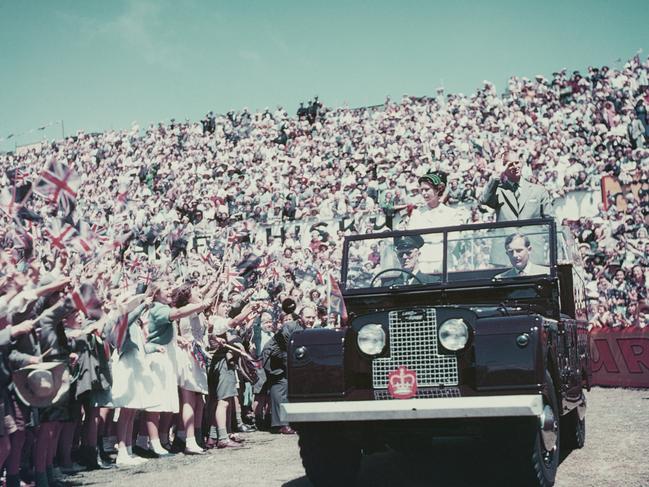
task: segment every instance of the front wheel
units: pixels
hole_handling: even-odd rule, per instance
[[[541,416],[537,418],[522,432],[521,438],[517,443],[517,451],[518,475],[520,479],[519,485],[539,487],[550,487],[554,485],[559,462],[560,448],[560,414],[556,392],[551,375],[546,370],[543,394],[543,410]]]
[[[360,467],[361,455],[360,447],[345,437],[341,437],[340,431],[332,428],[326,428],[320,425],[302,425],[298,429],[300,453],[307,477],[317,487],[349,486],[354,485]]]

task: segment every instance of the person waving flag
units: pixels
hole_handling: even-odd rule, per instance
[[[81,182],[80,176],[65,165],[55,160],[51,160],[46,166],[40,175],[33,190],[37,194],[47,199],[52,203],[58,205],[67,216],[74,208],[76,203],[77,195]]]
[[[52,247],[61,251],[68,251],[74,242],[74,238],[77,234],[77,231],[74,226],[62,220],[54,219],[46,227],[43,232],[45,237],[49,240]]]
[[[341,323],[344,324],[347,322],[348,316],[345,303],[343,297],[340,287],[335,277],[331,273],[329,276],[329,312],[337,314],[340,316]]]

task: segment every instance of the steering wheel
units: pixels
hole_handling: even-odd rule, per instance
[[[408,270],[400,268],[389,268],[381,271],[374,276],[370,284],[370,287],[374,287],[375,282],[380,276],[389,272],[396,271],[403,273],[415,279],[418,283],[422,285],[424,284],[415,274]]]

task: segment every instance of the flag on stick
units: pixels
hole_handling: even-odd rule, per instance
[[[337,281],[331,273],[329,276],[329,307],[330,311],[339,315],[343,324],[347,322],[348,317],[346,308],[341,290],[339,285]]]
[[[76,309],[81,312],[86,316],[94,318],[99,318],[102,314],[102,304],[97,295],[94,286],[89,283],[84,283],[78,288],[72,291],[71,296],[72,301]]]
[[[34,189],[34,192],[44,197],[54,204],[58,204],[65,214],[69,214],[74,208],[76,201],[77,193],[81,183],[80,176],[67,167],[65,164],[52,160],[41,173]]]
[[[53,219],[44,231],[44,235],[49,239],[51,244],[54,248],[62,251],[66,251],[69,245],[73,243],[73,239],[76,234],[76,230],[74,226],[61,220]]]
[[[116,325],[115,324],[114,332],[115,346],[118,352],[121,352],[124,343],[127,336],[128,328],[128,313],[122,312]]]
[[[77,233],[74,237],[74,244],[81,252],[85,254],[89,254],[93,252],[95,248],[94,236],[89,225],[85,221],[80,220],[76,226]]]
[[[0,210],[6,214],[11,218],[13,218],[16,212],[19,207],[16,203],[15,196],[15,191],[9,188],[6,188],[0,192]]]

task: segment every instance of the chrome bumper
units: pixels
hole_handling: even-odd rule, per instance
[[[484,418],[538,416],[543,412],[542,395],[511,395],[505,396],[470,397],[396,400],[312,402],[287,403],[281,404],[281,419],[292,423],[311,422],[359,421],[396,420],[441,419]]]

